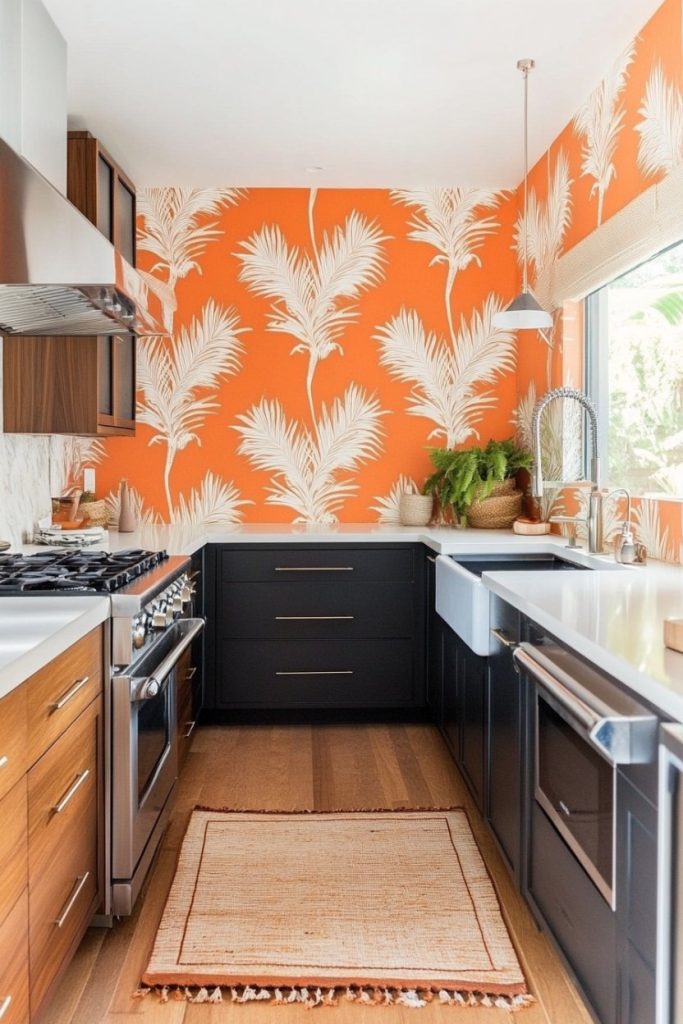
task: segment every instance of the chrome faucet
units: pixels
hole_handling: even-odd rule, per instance
[[[601,553],[603,548],[602,495],[600,489],[600,461],[598,455],[598,440],[597,417],[594,405],[584,393],[571,387],[560,387],[549,391],[537,402],[532,415],[531,431],[532,435],[534,460],[531,483],[532,496],[540,498],[543,494],[544,486],[542,470],[541,435],[540,430],[542,413],[547,406],[556,399],[566,398],[575,400],[584,408],[589,418],[591,430],[591,489],[587,516],[550,516],[550,522],[586,522],[588,533],[588,545],[590,553]]]

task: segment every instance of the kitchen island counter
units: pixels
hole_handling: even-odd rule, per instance
[[[56,597],[3,597],[0,603],[0,699],[50,662],[93,629],[107,620],[110,613],[110,599],[105,596],[92,596]]]

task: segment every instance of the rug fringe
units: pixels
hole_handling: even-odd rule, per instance
[[[211,988],[192,986],[159,986],[149,987],[142,985],[132,996],[142,1000],[151,993],[162,1003],[179,1000],[191,1003],[214,1003],[231,1002],[241,1004],[258,1001],[267,1001],[273,1005],[301,1004],[309,1010],[321,1006],[335,1006],[342,1000],[368,1006],[402,1006],[413,1009],[419,1009],[434,1001],[444,1005],[498,1008],[514,1013],[536,1002],[531,994],[506,995],[460,990],[422,988],[402,989],[390,987],[348,986],[344,988],[296,987],[216,986]]]

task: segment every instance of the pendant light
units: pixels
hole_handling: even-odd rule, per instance
[[[505,310],[495,314],[492,321],[495,328],[511,330],[551,328],[553,322],[551,314],[543,309],[530,291],[528,285],[528,224],[527,220],[528,202],[528,74],[536,65],[533,59],[522,59],[517,62],[517,67],[522,73],[524,80],[524,202],[523,225],[523,276],[522,291]]]

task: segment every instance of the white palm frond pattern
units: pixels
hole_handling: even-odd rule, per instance
[[[445,290],[445,300],[451,338],[455,338],[451,307],[451,294],[457,273],[474,262],[481,266],[481,261],[477,254],[487,236],[495,232],[499,225],[495,218],[481,215],[482,210],[497,208],[505,193],[489,189],[473,188],[432,188],[428,189],[395,190],[390,194],[395,201],[411,207],[416,207],[419,211],[409,223],[410,230],[408,237],[415,241],[427,243],[437,250],[437,255],[432,258],[431,264],[446,263],[448,268]]]
[[[172,514],[171,521],[173,525],[194,527],[199,526],[225,526],[240,522],[243,517],[242,507],[253,502],[240,499],[240,493],[233,483],[222,480],[210,470],[204,477],[198,490],[193,487],[187,499],[184,494],[179,495],[178,503]]]
[[[674,84],[666,80],[661,63],[657,63],[650,75],[643,100],[639,112],[643,119],[635,127],[640,135],[638,154],[638,164],[643,174],[649,176],[661,173],[669,173],[672,169],[683,165],[683,91]]]
[[[62,450],[62,479],[65,486],[70,487],[77,486],[82,487],[84,469],[100,463],[106,455],[106,451],[102,442],[95,438],[76,436],[70,436],[64,439]]]
[[[582,175],[593,179],[590,196],[597,195],[597,222],[599,226],[602,221],[604,196],[616,174],[614,159],[618,136],[623,126],[625,110],[619,100],[627,80],[627,71],[635,56],[635,46],[630,46],[614,63],[609,73],[595,90],[574,118],[574,126],[578,134],[584,137],[582,153]]]
[[[390,524],[400,524],[399,502],[402,494],[406,493],[413,494],[419,494],[419,489],[415,480],[401,473],[386,496],[376,496],[376,505],[371,506],[371,510],[378,513],[378,522]]]
[[[151,269],[152,274],[166,273],[166,281],[161,281],[172,295],[177,281],[185,277],[192,271],[202,274],[200,258],[204,253],[207,245],[224,234],[215,220],[200,224],[200,218],[217,215],[226,207],[236,204],[245,194],[243,190],[215,188],[200,189],[171,186],[141,190],[138,196],[138,212],[143,218],[137,241],[138,250],[149,252],[157,258]],[[164,301],[168,313],[165,328],[172,330],[175,301],[167,296]]]
[[[675,561],[674,545],[670,542],[668,528],[662,529],[658,504],[654,501],[642,499],[636,506],[634,511],[635,523],[635,533],[638,541],[645,546],[648,557],[669,562]]]
[[[340,341],[346,327],[358,317],[357,301],[361,294],[381,279],[385,257],[382,243],[387,240],[380,227],[353,211],[347,217],[343,226],[337,226],[331,234],[324,233],[319,247],[312,255],[290,247],[278,226],[264,227],[241,243],[243,251],[235,254],[242,264],[239,277],[255,294],[273,300],[267,322],[269,331],[291,335],[297,341],[291,352],[308,355],[307,391],[311,416],[315,419],[313,396],[313,380],[318,363],[336,351],[342,353]]]
[[[548,270],[561,253],[563,242],[571,217],[571,181],[567,156],[564,150],[559,151],[552,174],[549,177],[548,191],[546,200],[539,199],[535,189],[530,189],[528,199],[527,234],[528,256],[537,297],[544,308],[548,308],[550,298],[544,294],[544,287],[539,287],[539,278]],[[520,266],[524,259],[524,222],[521,214],[515,225],[515,245]]]
[[[183,327],[171,340],[159,336],[153,337],[138,346],[138,386],[142,394],[138,404],[138,422],[148,425],[154,432],[149,444],[166,444],[165,486],[169,515],[173,507],[170,490],[170,473],[176,453],[191,443],[201,444],[199,430],[208,414],[216,411],[221,405],[215,398],[199,393],[204,390],[215,390],[222,380],[238,371],[243,348],[239,336],[248,329],[239,326],[239,318],[233,309],[223,309],[210,299],[202,310],[201,319],[194,318],[188,327]]]
[[[433,333],[427,334],[418,313],[404,309],[385,325],[381,326],[375,336],[380,346],[380,363],[387,368],[393,377],[412,386],[408,407],[409,414],[430,419],[435,425],[429,436],[444,438],[446,446],[452,447],[478,435],[475,425],[480,422],[486,410],[494,406],[497,400],[493,389],[482,390],[482,385],[491,384],[515,366],[516,342],[514,333],[494,328],[491,319],[502,307],[501,299],[489,294],[481,311],[475,310],[469,322],[462,316],[453,346]]]
[[[296,420],[289,421],[280,402],[263,399],[246,413],[238,416],[239,424],[233,427],[240,435],[239,453],[245,455],[256,469],[267,471],[273,474],[271,485],[267,489],[266,503],[293,509],[297,515],[295,522],[314,523],[332,523],[337,521],[337,513],[346,499],[357,491],[358,485],[351,477],[338,475],[355,471],[364,463],[377,457],[381,451],[381,419],[384,414],[376,398],[365,394],[362,389],[353,384],[348,386],[342,398],[334,400],[329,408],[323,404],[313,432]]]

